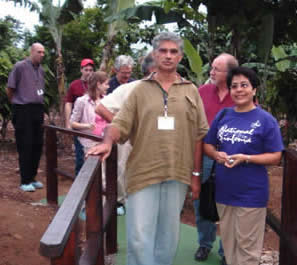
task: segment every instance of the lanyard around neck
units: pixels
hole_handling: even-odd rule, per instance
[[[158,86],[159,87],[161,91],[163,96],[164,106],[164,116],[167,117],[168,113],[168,93],[163,89],[161,85],[157,82]]]

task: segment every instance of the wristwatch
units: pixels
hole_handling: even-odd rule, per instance
[[[197,171],[193,171],[192,174],[194,176],[198,176],[196,177],[200,176],[200,172]]]

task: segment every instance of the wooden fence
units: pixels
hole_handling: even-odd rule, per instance
[[[103,192],[102,185],[101,163],[98,156],[94,156],[88,157],[78,175],[75,179],[65,199],[40,241],[40,253],[50,259],[51,265],[104,265],[104,255],[117,252],[117,220],[116,211],[117,189],[117,150],[115,146],[106,164],[106,188]],[[54,204],[58,204],[58,175],[69,176],[58,168],[57,149],[57,132],[80,136],[99,141],[103,139],[95,136],[53,126],[45,126],[46,132],[46,143],[47,199],[48,203]],[[80,211],[85,200],[86,211],[86,224],[85,228],[86,240],[84,250],[81,254],[80,249],[78,244],[81,233],[78,223]]]
[[[117,227],[116,210],[117,188],[117,152],[116,147],[114,147],[106,165],[106,191],[102,190],[101,164],[98,157],[92,156],[87,159],[71,187],[63,203],[40,241],[40,251],[42,255],[50,258],[52,265],[67,265],[71,264],[88,265],[104,265],[104,254],[110,254],[115,253],[117,249]],[[277,234],[280,238],[280,248],[279,265],[297,265],[297,213],[296,208],[297,194],[296,190],[297,186],[297,151],[289,149],[284,152],[283,190],[282,193],[282,202],[281,221],[277,218],[268,210],[266,221]],[[94,140],[101,141],[102,139],[93,135],[81,133],[53,126],[45,126],[46,130],[47,192],[47,203],[58,204],[58,175],[69,176],[69,174],[58,169],[57,151],[57,132],[82,136]],[[82,204],[86,200],[86,235],[87,241],[83,253],[79,253],[78,240],[79,236],[78,219]],[[103,195],[106,199],[106,203],[103,205]],[[104,246],[107,248],[104,253]]]
[[[276,217],[268,210],[266,220],[267,224],[276,232],[280,239],[279,260],[279,265],[297,265],[297,206],[296,208],[297,192],[296,190],[297,186],[297,152],[291,149],[287,149],[284,153],[283,185],[282,195],[281,210],[281,221]]]
[[[297,153],[295,150],[289,149],[285,153],[285,160],[283,175],[283,183],[282,202],[280,238],[280,265],[297,265],[297,206],[296,208],[297,202]]]

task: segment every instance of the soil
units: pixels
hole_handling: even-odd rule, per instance
[[[49,264],[49,260],[39,254],[39,242],[48,225],[51,221],[57,209],[56,207],[42,204],[40,200],[46,198],[46,189],[42,189],[29,193],[22,192],[19,188],[18,158],[11,125],[9,125],[6,140],[0,140],[0,240],[0,265],[38,265]],[[269,167],[270,177],[270,196],[269,207],[276,216],[280,218],[282,182],[282,167]],[[74,175],[74,155],[71,138],[64,138],[64,148],[60,148],[58,153],[59,157],[59,164],[70,173]],[[182,216],[182,222],[190,225],[195,226],[194,210],[193,209],[191,198],[187,196]],[[267,225],[265,236],[264,249],[269,250],[279,250],[279,241],[277,236]],[[69,178],[59,177],[59,195],[66,194],[73,181]],[[37,179],[45,184],[46,183],[45,168],[45,156],[43,155],[41,161]]]

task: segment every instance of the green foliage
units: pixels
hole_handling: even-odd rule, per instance
[[[278,72],[276,76],[272,86],[270,90],[271,95],[269,99],[272,106],[271,111],[274,115],[280,119],[282,117],[287,120],[288,128],[287,126],[286,134],[284,139],[286,144],[293,140],[297,138],[297,90],[296,86],[297,80],[297,69],[288,69],[283,72]]]
[[[290,61],[286,59],[283,58],[287,57],[287,55],[283,47],[281,46],[275,47],[275,45],[272,49],[272,56],[273,56],[275,61],[277,61],[276,63],[276,67],[279,71],[283,72],[287,70],[290,66]]]
[[[24,51],[14,46],[21,38],[21,27],[20,23],[16,20],[10,17],[5,18],[0,20],[0,74],[0,119],[2,124],[0,132],[2,138],[5,138],[7,124],[11,117],[11,105],[6,94],[6,86],[9,73],[12,68],[14,63],[19,60],[24,58],[25,54]]]
[[[202,65],[203,63],[200,56],[198,52],[192,45],[190,41],[186,39],[184,39],[184,53],[185,53],[187,57],[192,71],[196,74],[197,80],[196,80],[198,84],[202,84]]]
[[[8,100],[5,91],[6,85],[8,77],[8,75],[12,67],[12,64],[7,53],[5,51],[1,51],[0,54],[0,105],[1,111],[0,109],[0,114],[2,117],[7,115],[6,111],[9,112]],[[3,112],[3,108],[5,112],[4,114]]]
[[[181,25],[188,25],[188,21],[183,18],[181,10],[172,10],[172,5],[162,5],[162,1],[150,3],[153,5],[146,4],[144,5],[139,5],[135,7],[132,7],[125,9],[106,18],[105,21],[111,23],[115,21],[122,20],[128,21],[130,23],[138,23],[144,20],[152,20],[153,15],[155,15],[157,25],[158,24],[163,24],[167,23],[176,22]]]
[[[99,65],[100,59],[105,38],[106,25],[103,21],[103,14],[101,9],[95,8],[90,9],[85,9],[83,14],[75,19],[69,23],[64,27],[63,39],[62,44],[64,48],[63,48],[62,52],[64,60],[65,69],[65,73],[67,80],[71,81],[80,77],[80,61],[84,58],[90,58],[94,59],[97,65]]]
[[[286,120],[286,125],[283,129],[285,142],[287,144],[291,141],[297,137],[297,91],[296,87],[297,77],[297,44],[292,45],[273,47],[272,51],[272,55],[274,59],[274,68],[269,69],[271,73],[270,76],[271,77],[267,83],[267,91],[266,95],[265,104],[271,108],[269,108],[273,115],[277,117],[279,120],[282,119]]]

